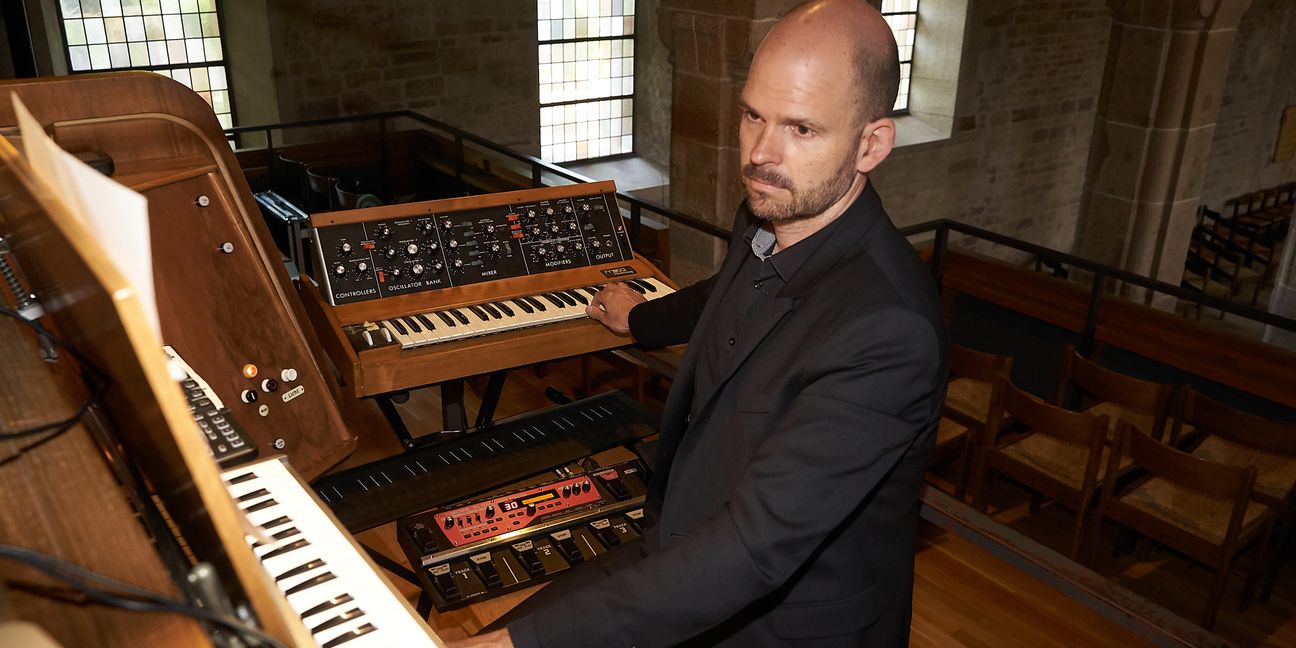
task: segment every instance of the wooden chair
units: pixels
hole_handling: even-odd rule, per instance
[[[1288,546],[1293,536],[1293,522],[1296,509],[1296,424],[1280,422],[1246,413],[1214,401],[1189,388],[1185,388],[1178,423],[1194,425],[1202,435],[1190,452],[1199,459],[1255,470],[1256,476],[1251,498],[1272,508],[1277,514],[1280,541],[1274,554],[1275,560],[1265,579],[1262,600],[1267,600],[1272,591],[1283,552]]]
[[[1117,491],[1115,480],[1106,481],[1096,510],[1089,545],[1096,548],[1100,542],[1102,520],[1111,520],[1213,567],[1215,572],[1201,623],[1207,630],[1213,627],[1235,554],[1254,542],[1258,543],[1243,591],[1242,608],[1249,604],[1255,587],[1259,566],[1263,563],[1276,514],[1268,507],[1251,499],[1255,470],[1206,461],[1155,441],[1121,421],[1118,425],[1118,450],[1108,458],[1108,471],[1127,460],[1134,466],[1147,472],[1146,476]]]
[[[1010,477],[1030,488],[1071,508],[1076,512],[1076,524],[1068,554],[1074,560],[1080,560],[1089,511],[1108,470],[1106,437],[1108,426],[1107,417],[1069,411],[1049,404],[1015,387],[1006,378],[999,378],[986,429],[980,438],[980,445],[973,482],[975,486],[974,506],[983,513],[988,510],[990,470]],[[1004,422],[1010,415],[1015,423],[1014,427],[1025,427],[1025,433],[1000,436]]]
[[[1013,361],[1011,357],[991,354],[952,344],[949,351],[949,369],[950,377],[946,392],[945,405],[938,427],[934,454],[937,460],[959,457],[958,471],[955,480],[955,496],[962,500],[965,495],[976,444],[970,440],[978,439],[987,425],[990,407],[999,378],[1009,379]]]
[[[1054,404],[1066,408],[1073,389],[1080,391],[1081,402],[1088,405],[1086,412],[1092,415],[1106,415],[1109,420],[1108,440],[1114,439],[1116,422],[1122,419],[1131,423],[1141,432],[1159,441],[1163,441],[1168,417],[1173,402],[1174,386],[1142,380],[1110,370],[1076,352],[1073,346],[1065,345],[1062,352],[1063,356]]]

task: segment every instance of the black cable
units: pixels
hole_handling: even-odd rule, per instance
[[[62,559],[30,549],[12,545],[0,544],[0,558],[6,558],[25,564],[69,585],[93,601],[127,610],[145,612],[163,612],[183,614],[224,627],[248,639],[278,648],[285,648],[282,643],[258,629],[250,626],[238,619],[172,599],[144,588],[111,578]],[[97,583],[117,591],[102,589],[90,583]]]
[[[103,372],[76,349],[53,334],[38,322],[25,317],[17,311],[0,305],[0,314],[11,318],[29,327],[77,360],[82,368],[87,384],[91,389],[89,396],[81,403],[73,414],[67,418],[16,431],[0,432],[0,441],[28,437],[54,431],[51,435],[40,442],[44,442],[65,432],[77,424],[89,411],[93,406],[101,403],[109,382]]]

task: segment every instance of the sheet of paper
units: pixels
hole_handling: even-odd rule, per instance
[[[145,197],[95,170],[65,151],[52,140],[20,100],[17,93],[12,93],[14,108],[19,122],[25,155],[35,175],[51,189],[74,216],[83,222],[136,294],[155,333],[161,341],[161,335],[154,283],[147,201]]]

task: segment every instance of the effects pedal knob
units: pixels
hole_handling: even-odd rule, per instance
[[[454,527],[455,523],[455,518],[450,515],[446,515],[444,519],[443,524],[446,529],[450,529]]]
[[[485,511],[487,518],[493,518],[495,514],[495,506],[488,504],[486,507]]]
[[[534,516],[536,513],[536,505],[532,503],[526,505],[526,514],[529,516]]]

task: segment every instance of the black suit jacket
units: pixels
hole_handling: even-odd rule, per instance
[[[665,407],[658,461],[652,484],[644,555],[630,565],[592,579],[581,588],[508,627],[516,643],[550,647],[704,645],[763,646],[902,646],[908,641],[918,500],[944,395],[946,343],[938,297],[929,271],[889,220],[871,183],[841,218],[839,226],[775,297],[774,316],[750,322],[737,351],[740,360],[692,416],[698,348],[691,344],[678,370]],[[631,332],[644,345],[667,345],[701,337],[714,316],[716,292],[727,290],[750,247],[742,239],[751,215],[740,208],[729,252],[720,271],[710,279],[632,309]]]

